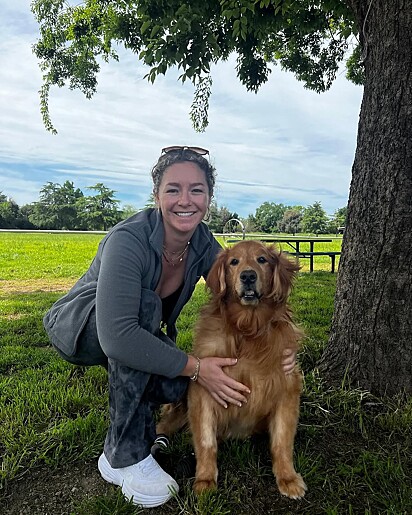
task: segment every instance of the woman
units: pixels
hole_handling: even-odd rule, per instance
[[[177,348],[175,322],[182,308],[189,300],[200,277],[206,276],[220,247],[202,220],[208,211],[215,185],[215,169],[204,156],[209,152],[203,148],[174,146],[163,149],[160,158],[152,170],[153,190],[157,208],[145,210],[116,225],[103,239],[88,271],[82,276],[69,293],[55,304],[44,318],[44,324],[53,344],[65,360],[81,365],[102,364],[108,367],[110,425],[98,466],[103,479],[122,487],[123,493],[135,503],[148,507],[161,505],[169,499],[179,486],[157,463],[149,451],[155,438],[154,411],[163,403],[178,401],[185,393],[189,378],[200,383],[220,405],[227,407],[229,403],[240,406],[247,401],[248,387],[232,379],[223,372],[223,367],[236,365],[236,359],[213,357],[199,360]],[[293,353],[285,356],[284,365],[285,374],[293,369],[296,357]]]

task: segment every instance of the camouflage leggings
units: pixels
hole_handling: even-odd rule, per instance
[[[105,441],[104,452],[110,464],[114,468],[125,467],[137,463],[149,455],[151,447],[156,436],[154,414],[157,409],[163,404],[180,400],[186,391],[188,384],[188,378],[180,377],[169,379],[163,376],[153,375],[124,366],[109,358],[108,372],[109,376],[109,403],[110,425]]]

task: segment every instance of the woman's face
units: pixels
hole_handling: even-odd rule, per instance
[[[192,162],[186,161],[187,162],[176,163],[167,168],[164,174],[159,187],[159,191],[156,197],[157,204],[162,213],[166,234],[177,233],[181,234],[185,233],[189,239],[205,215],[210,202],[207,184],[204,171],[196,164]]]

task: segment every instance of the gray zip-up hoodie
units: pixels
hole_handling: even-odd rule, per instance
[[[87,272],[81,277],[67,294],[56,302],[44,317],[44,326],[54,344],[67,355],[72,356],[76,353],[77,341],[92,309],[96,305],[96,318],[99,341],[104,352],[109,358],[114,359],[131,368],[172,378],[179,375],[187,363],[187,355],[175,346],[176,331],[175,322],[183,307],[191,297],[196,284],[201,276],[205,277],[221,248],[205,224],[200,224],[191,238],[185,272],[183,289],[167,323],[167,337],[159,330],[162,314],[162,305],[160,297],[154,291],[160,279],[162,268],[162,253],[164,230],[161,214],[155,209],[146,209],[113,227],[100,243],[96,255]]]

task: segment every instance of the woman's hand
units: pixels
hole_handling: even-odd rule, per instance
[[[233,358],[206,357],[201,359],[198,380],[199,384],[205,388],[216,401],[222,406],[227,408],[229,403],[241,407],[243,403],[247,403],[248,399],[246,395],[250,394],[250,389],[245,385],[233,379],[224,372],[222,368],[228,366],[235,366],[238,360]],[[282,362],[282,367],[285,375],[290,375],[295,368],[297,351],[290,349],[285,349],[283,353]],[[192,375],[195,369],[197,360],[193,356],[189,356],[188,364],[185,369],[190,372],[182,375]]]
[[[285,374],[286,375],[290,375],[293,371],[295,367],[296,363],[296,357],[297,353],[295,350],[289,349],[285,349],[283,352],[282,362],[281,362],[283,370]]]
[[[199,384],[207,390],[217,403],[227,409],[229,403],[240,407],[249,400],[246,395],[250,394],[250,389],[246,386],[230,377],[222,370],[223,367],[236,365],[237,359],[231,358],[209,357],[201,358],[198,380]]]

